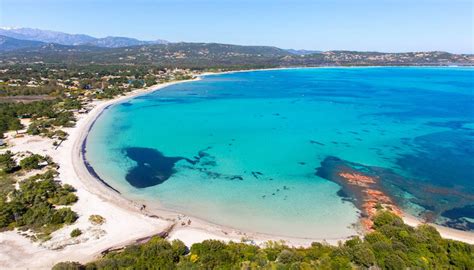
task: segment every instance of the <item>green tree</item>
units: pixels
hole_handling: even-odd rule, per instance
[[[8,130],[13,130],[17,132],[21,129],[23,128],[23,126],[18,118],[10,118],[8,122]]]
[[[0,154],[0,166],[2,170],[6,173],[11,173],[15,171],[17,167],[17,164],[13,157],[14,156],[12,152],[8,150],[4,154]]]
[[[193,244],[191,248],[191,253],[197,255],[199,259],[198,262],[201,268],[208,269],[212,269],[221,268],[227,267],[233,263],[232,259],[229,253],[226,249],[226,245],[224,242],[216,240],[206,240],[201,243]]]
[[[38,169],[40,168],[40,161],[41,163],[44,159],[45,158],[40,155],[36,154],[34,154],[30,156],[25,158],[20,161],[20,167],[27,170]]]
[[[52,270],[82,270],[86,268],[79,263],[77,262],[61,262],[53,266]]]
[[[389,270],[405,270],[407,267],[404,261],[398,255],[394,254],[390,254],[384,259],[383,264],[383,268]]]

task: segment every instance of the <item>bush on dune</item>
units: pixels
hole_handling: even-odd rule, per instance
[[[61,227],[65,224],[73,224],[79,216],[68,207],[58,207],[72,204],[77,201],[77,196],[72,192],[76,191],[69,185],[62,185],[53,179],[58,172],[51,170],[44,173],[35,175],[20,182],[18,189],[10,189],[0,197],[0,230],[6,230],[16,228],[27,230],[29,229],[44,237],[48,236],[51,232]],[[7,186],[13,187],[13,182],[1,189],[7,191]]]
[[[242,243],[231,242],[227,243],[216,240],[208,240],[194,244],[189,251],[182,242],[177,240],[171,242],[155,237],[147,243],[128,247],[122,251],[109,253],[102,258],[83,266],[87,269],[244,269],[364,269],[372,267],[376,269],[474,269],[474,246],[461,242],[441,238],[435,228],[425,225],[414,228],[404,224],[400,218],[388,212],[381,211],[374,217],[375,231],[367,234],[364,238],[355,237],[337,246],[331,246],[326,244],[314,243],[308,248],[298,248],[290,247],[278,242],[269,242],[263,247]],[[56,267],[77,267],[77,264],[70,263],[66,266],[63,262]],[[80,269],[78,268],[54,268],[58,269]]]

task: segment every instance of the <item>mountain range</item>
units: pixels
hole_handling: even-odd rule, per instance
[[[0,27],[0,52],[10,51],[17,49],[31,48],[44,46],[48,43],[52,43],[61,45],[78,46],[82,45],[87,46],[93,46],[107,48],[118,48],[143,45],[164,44],[172,43],[166,40],[160,39],[152,41],[145,41],[127,37],[122,37],[110,36],[102,38],[97,38],[83,34],[71,34],[55,31],[27,28]],[[286,51],[295,55],[307,55],[321,52],[322,51],[287,49]],[[37,41],[35,42],[27,42],[29,41]]]
[[[80,34],[70,34],[61,32],[28,28],[16,28],[0,27],[0,36],[12,38],[19,40],[32,41],[37,41],[45,43],[53,43],[63,45],[71,45],[75,46],[80,45],[86,45],[109,48],[114,48],[132,46],[152,44],[166,44],[170,42],[160,39],[152,41],[144,41],[132,38],[124,37],[118,37],[110,36],[103,38],[96,38],[88,35]],[[5,50],[0,44],[0,51],[5,51]],[[13,49],[11,46],[9,50]]]
[[[5,36],[0,35],[0,52],[4,51],[8,51],[26,48],[33,48],[42,46],[44,43],[39,41],[29,40],[22,40]]]

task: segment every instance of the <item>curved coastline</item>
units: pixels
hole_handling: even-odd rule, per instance
[[[85,157],[85,148],[89,132],[98,118],[105,110],[118,103],[138,96],[151,93],[162,89],[172,85],[200,80],[204,76],[228,74],[229,73],[262,71],[260,70],[240,70],[238,71],[232,71],[216,73],[204,73],[191,80],[179,81],[157,85],[144,89],[135,90],[134,92],[127,95],[100,103],[86,115],[85,124],[79,130],[80,134],[74,143],[73,153],[72,153],[74,169],[79,179],[84,182],[86,187],[93,187],[89,191],[100,197],[113,203],[119,207],[123,207],[149,217],[160,219],[178,224],[184,220],[192,220],[191,224],[184,227],[175,227],[168,232],[171,239],[177,238],[187,242],[179,236],[186,235],[190,232],[207,235],[207,239],[215,238],[215,239],[239,241],[242,239],[246,239],[256,243],[263,243],[270,240],[275,241],[283,241],[289,245],[309,247],[313,242],[324,242],[335,245],[340,241],[349,239],[356,234],[335,238],[303,238],[269,234],[249,231],[213,223],[209,221],[190,215],[185,215],[181,213],[159,207],[147,205],[143,202],[139,200],[133,200],[126,197],[100,177],[94,170]],[[271,70],[294,69],[296,68],[276,68],[264,70]],[[190,243],[197,242],[194,238]],[[202,238],[202,235],[197,238]]]
[[[91,165],[87,160],[85,156],[86,154],[86,148],[88,135],[86,135],[86,136],[83,140],[81,146],[81,154],[84,164],[91,175],[97,179],[103,184],[114,191],[120,194],[120,191],[119,191],[110,185],[104,180],[100,177]],[[106,106],[95,118],[91,124],[88,128],[87,132],[89,133],[96,121],[102,114],[104,112],[113,104],[109,104],[111,105]]]
[[[16,138],[14,132],[7,133],[9,148],[15,152],[29,152],[52,156],[58,164],[59,180],[64,183],[70,184],[76,188],[79,199],[71,208],[79,214],[79,218],[74,225],[61,228],[52,234],[52,239],[42,243],[35,243],[16,231],[8,231],[0,233],[0,268],[5,269],[50,269],[55,263],[66,260],[86,263],[97,258],[104,251],[137,243],[166,232],[170,240],[181,239],[187,246],[208,239],[240,241],[244,239],[255,244],[261,244],[270,240],[282,240],[293,246],[308,246],[315,241],[324,241],[330,244],[337,244],[340,239],[310,239],[279,237],[280,236],[244,232],[227,227],[217,225],[192,217],[169,211],[143,209],[139,201],[131,201],[107,186],[88,171],[82,158],[81,148],[91,127],[99,115],[109,106],[134,97],[156,91],[173,84],[182,83],[187,81],[178,81],[135,90],[115,99],[103,101],[93,101],[90,105],[92,109],[87,113],[78,115],[78,120],[75,127],[65,129],[70,135],[59,147],[52,146],[53,140],[48,138],[28,135]],[[474,233],[430,224],[436,228],[443,237],[474,244]],[[106,218],[106,223],[100,226],[92,226],[87,217],[97,214]],[[413,226],[424,223],[421,220],[406,213],[401,213],[406,224]],[[70,239],[70,229],[77,227],[84,229],[84,234],[78,239]],[[219,73],[211,73],[215,75],[238,72],[250,72],[254,70],[244,70]],[[206,73],[190,81],[194,81],[211,74]],[[99,231],[103,231],[102,235],[94,235]],[[192,225],[187,225],[188,220],[192,220]]]
[[[81,148],[74,150],[80,153],[80,162],[75,164],[74,168],[85,167],[88,173],[90,180],[99,184],[106,193],[113,193],[112,197],[107,196],[109,199],[116,201],[118,206],[124,207],[120,202],[127,202],[127,206],[145,215],[152,217],[162,218],[168,221],[172,221],[177,222],[184,218],[192,219],[194,224],[186,228],[190,230],[200,230],[215,235],[217,239],[223,237],[230,240],[239,237],[251,238],[262,242],[268,240],[283,240],[292,245],[299,245],[306,246],[315,241],[325,241],[335,245],[339,241],[348,239],[350,237],[330,239],[324,238],[301,238],[267,234],[258,232],[243,231],[239,229],[212,223],[195,217],[175,212],[171,210],[159,208],[147,208],[145,211],[145,205],[139,201],[127,199],[117,190],[111,186],[97,175],[90,164],[89,165],[85,157],[85,147],[88,134],[96,120],[106,109],[115,104],[139,95],[148,94],[174,84],[182,83],[199,80],[204,76],[241,72],[249,72],[271,70],[294,69],[301,69],[299,68],[273,68],[261,70],[248,70],[232,71],[216,73],[205,73],[198,76],[194,80],[180,81],[154,86],[149,88],[144,91],[138,90],[134,93],[117,99],[111,100],[99,105],[95,113],[91,113],[87,116],[90,118],[78,140]],[[434,224],[430,224],[440,232],[443,237],[470,243],[474,243],[474,233],[450,228]],[[426,223],[418,218],[403,212],[402,217],[407,224],[414,226]],[[169,233],[173,236],[173,230]],[[100,196],[105,195],[98,192]],[[180,227],[175,230],[180,230]]]

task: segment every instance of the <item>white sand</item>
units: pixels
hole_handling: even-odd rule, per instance
[[[127,243],[135,239],[159,233],[169,226],[172,222],[148,217],[140,213],[131,204],[120,202],[119,196],[109,198],[107,193],[99,195],[100,187],[97,181],[87,181],[90,176],[87,171],[76,170],[75,163],[79,154],[81,135],[86,132],[89,124],[105,106],[124,98],[122,97],[112,101],[95,102],[96,106],[88,115],[80,115],[76,127],[65,130],[69,133],[69,137],[56,151],[51,139],[27,135],[21,138],[13,138],[6,141],[14,146],[9,149],[14,152],[28,151],[39,154],[51,156],[55,162],[59,164],[59,179],[64,183],[70,184],[76,188],[79,201],[71,207],[79,214],[79,219],[75,224],[63,228],[53,234],[52,239],[40,245],[14,232],[8,232],[0,233],[0,269],[13,268],[48,269],[57,262],[67,260],[86,262],[92,259],[102,251],[112,246],[119,246]],[[94,226],[87,220],[91,214],[97,214],[103,216],[106,220],[105,224],[98,226]],[[71,239],[69,233],[74,227],[82,230],[85,233],[76,239]],[[62,245],[69,245],[60,250],[51,250]],[[135,95],[144,91],[137,91],[127,96]],[[72,245],[76,241],[83,242]]]
[[[59,164],[59,181],[70,184],[76,188],[79,201],[72,206],[73,210],[78,213],[79,218],[73,225],[64,227],[52,234],[52,239],[42,243],[32,242],[27,238],[14,231],[0,233],[0,269],[16,269],[20,268],[39,269],[49,269],[56,263],[62,261],[77,261],[84,263],[98,257],[102,251],[114,247],[119,247],[132,243],[141,238],[157,234],[164,231],[173,224],[177,224],[175,231],[171,235],[171,239],[182,238],[188,244],[199,242],[205,239],[214,239],[239,241],[243,238],[248,238],[247,234],[231,229],[213,225],[197,219],[170,212],[162,211],[152,213],[164,218],[150,217],[151,213],[146,213],[140,210],[140,204],[125,199],[90,175],[83,162],[81,154],[81,146],[90,126],[103,109],[110,105],[132,97],[165,87],[178,82],[174,82],[148,88],[144,90],[137,90],[113,100],[93,102],[94,107],[89,113],[80,115],[74,128],[65,129],[70,135],[57,150],[52,144],[53,140],[36,136],[25,135],[20,138],[14,138],[14,133],[10,133],[7,141],[10,146],[8,149],[14,152],[29,152],[51,156],[55,162]],[[88,219],[92,214],[101,215],[106,219],[106,223],[99,226],[92,225]],[[73,239],[68,235],[75,227],[83,230],[83,235]],[[313,241],[308,239],[298,240],[286,239],[296,245],[308,245]],[[280,239],[276,237],[264,236],[254,236],[261,242],[268,239]],[[192,220],[192,225],[180,225],[183,220]]]
[[[176,224],[168,239],[179,239],[188,245],[208,239],[240,241],[242,239],[249,239],[256,244],[260,244],[268,240],[276,241],[282,239],[289,245],[300,246],[308,246],[315,241],[322,241],[334,244],[343,239],[300,239],[242,232],[238,230],[215,225],[199,219],[161,210],[148,213],[140,210],[140,204],[127,200],[101,183],[89,174],[83,162],[80,151],[82,142],[86,135],[91,124],[105,107],[128,98],[168,86],[174,83],[168,83],[142,90],[136,90],[125,96],[108,101],[99,101],[92,103],[96,106],[86,115],[80,115],[76,127],[65,130],[69,133],[69,137],[56,151],[52,145],[52,140],[35,136],[26,136],[22,138],[12,138],[7,140],[13,152],[28,151],[44,155],[50,155],[56,163],[60,164],[59,178],[62,182],[70,184],[76,188],[79,201],[71,207],[80,215],[76,223],[59,230],[52,235],[52,239],[42,244],[34,243],[14,231],[0,233],[0,269],[24,268],[35,269],[48,269],[57,262],[64,261],[78,261],[84,263],[98,257],[102,251],[112,247],[120,247],[134,242],[138,239],[156,234],[165,230],[172,224]],[[471,242],[473,242],[472,234],[437,226],[444,237]],[[107,219],[105,224],[98,226],[91,225],[88,219],[91,214],[99,214]],[[84,234],[73,240],[69,235],[70,231],[75,228],[81,229]],[[416,219],[407,217],[406,222],[415,225]],[[190,219],[192,224],[187,225]],[[153,214],[157,216],[148,217]]]

